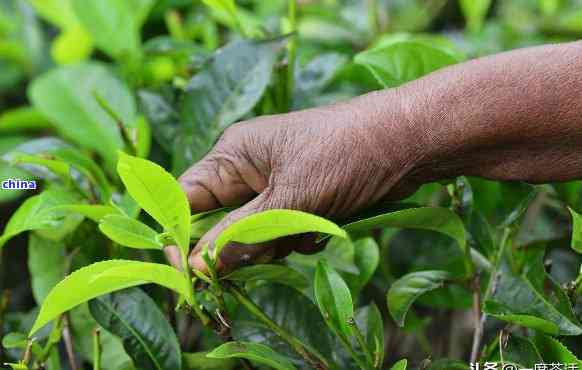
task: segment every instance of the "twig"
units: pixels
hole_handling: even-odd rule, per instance
[[[100,329],[96,328],[93,334],[93,370],[101,370],[101,354],[102,350],[100,338]]]
[[[65,345],[66,352],[69,364],[71,370],[79,370],[76,362],[74,353],[73,349],[72,336],[70,330],[70,324],[68,315],[65,314],[64,319],[63,317],[64,322],[64,326],[62,334]]]
[[[477,273],[474,278],[472,283],[473,295],[473,308],[474,328],[472,348],[470,358],[470,363],[476,363],[480,357],[479,354],[482,338],[483,337],[484,321],[481,316],[481,303],[480,280],[480,275]]]

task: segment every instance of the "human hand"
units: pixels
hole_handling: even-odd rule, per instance
[[[230,213],[199,241],[191,254],[189,261],[193,268],[204,271],[206,266],[200,254],[202,246],[208,243],[211,249],[213,241],[227,226],[248,215],[269,209],[291,209],[304,211],[330,218],[341,219],[382,200],[403,198],[418,186],[411,175],[421,155],[422,146],[398,108],[398,99],[391,90],[362,96],[345,103],[286,114],[262,117],[236,124],[227,129],[210,153],[184,173],[180,179],[193,210],[199,212],[222,207],[244,205]],[[254,246],[227,245],[222,251],[217,268],[223,272],[251,262],[262,262],[286,256],[293,251],[311,253],[319,251],[324,246],[315,244],[314,235],[300,235]],[[169,247],[167,254],[170,260],[179,265],[178,251]]]

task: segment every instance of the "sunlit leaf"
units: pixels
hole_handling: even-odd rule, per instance
[[[174,177],[158,165],[152,162],[120,153],[118,165],[118,172],[128,192],[142,208],[167,230],[176,241],[184,256],[188,253],[190,242],[190,207],[184,192]]]
[[[154,230],[137,220],[121,215],[110,215],[103,218],[99,225],[99,229],[109,238],[119,244],[126,247],[142,249],[163,249],[163,244],[157,239],[158,233]]]
[[[110,260],[102,262],[98,262],[80,269],[72,273],[53,288],[44,301],[30,333],[32,335],[49,322],[65,312],[89,300],[111,292],[138,285],[149,283],[155,283],[174,290],[188,298],[188,283],[179,271],[169,266],[160,264],[123,260]]]

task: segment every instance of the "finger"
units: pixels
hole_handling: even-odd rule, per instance
[[[237,168],[245,165],[233,162],[237,159],[231,158],[229,159],[227,155],[219,155],[215,153],[211,153],[184,173],[179,180],[186,194],[192,210],[199,212],[227,206],[234,206],[243,203],[253,197],[256,193],[247,183]]]
[[[169,261],[171,265],[180,270],[182,270],[182,266],[181,257],[180,251],[177,246],[168,246],[164,248],[164,252],[168,261]]]

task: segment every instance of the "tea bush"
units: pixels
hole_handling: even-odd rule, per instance
[[[175,177],[205,154],[228,126],[239,120],[327,104],[378,89],[395,87],[453,63],[522,46],[582,37],[582,4],[574,0],[349,1],[241,0],[3,0],[0,9],[0,179],[36,180],[39,190],[0,190],[2,217],[0,287],[0,363],[15,369],[173,370],[182,369],[469,369],[471,363],[499,362],[514,368],[532,368],[541,363],[582,366],[582,268],[582,183],[533,185],[460,177],[449,182],[425,185],[404,202],[382,205],[346,220],[330,220],[294,210],[269,210],[237,221],[220,234],[213,249],[202,250],[209,272],[191,271],[186,260],[192,245],[229,212],[225,209],[193,214]],[[228,242],[251,244],[309,232],[327,241],[326,249],[312,256],[294,254],[281,261],[243,267],[224,275],[216,271],[217,255]],[[168,265],[161,251],[168,245],[179,246],[182,269]]]

